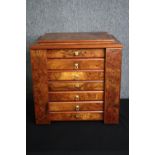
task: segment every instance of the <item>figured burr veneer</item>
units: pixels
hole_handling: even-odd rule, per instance
[[[63,69],[66,70],[64,69],[73,70],[99,70],[97,69],[103,70],[104,68],[104,59],[100,58],[83,59],[79,59],[75,58],[77,59],[70,59],[68,62],[68,59],[48,59],[47,62],[47,68],[53,70],[59,70]]]
[[[62,81],[49,81],[48,86],[49,91],[90,91],[92,90],[97,91],[104,90],[104,81],[64,81],[66,82]]]
[[[106,49],[59,49],[59,53],[57,49],[56,50],[54,49],[50,50],[48,50],[47,54],[47,58],[58,58],[56,59],[61,58],[104,58],[105,50]]]
[[[104,80],[104,70],[84,70],[80,71],[82,70],[74,71],[69,70],[61,71],[56,71],[52,70],[54,71],[49,71],[48,74],[48,80],[61,80],[59,81],[64,80],[64,81],[69,80],[75,81],[79,80],[83,81],[88,80]]]
[[[31,57],[34,102],[35,108],[35,112],[36,124],[48,124],[54,121],[102,121],[107,124],[115,124],[119,123],[119,110],[121,71],[121,58],[122,44],[113,36],[105,32],[98,32],[90,33],[84,32],[86,33],[49,33],[42,36],[32,45],[30,53]]]
[[[104,92],[102,91],[64,91],[58,92],[58,91],[56,92],[52,91],[54,92],[50,92],[48,93],[49,99],[49,101],[52,101],[50,102],[55,101],[90,101],[88,100],[93,101],[103,101],[104,99]]]
[[[71,111],[103,111],[104,107],[104,102],[102,101],[84,101],[86,102],[80,101],[76,101],[78,102],[49,102],[48,104],[48,108],[50,112],[56,112]]]

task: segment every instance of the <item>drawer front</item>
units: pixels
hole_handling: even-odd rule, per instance
[[[49,119],[52,121],[71,121],[86,120],[103,120],[103,112],[98,111],[96,112],[50,112],[48,115]]]
[[[61,49],[57,50],[48,50],[47,53],[47,58],[103,58],[104,56],[105,50],[103,49]]]
[[[85,70],[89,69],[94,70],[92,69],[96,70],[94,69],[98,70],[99,69],[103,70],[104,68],[104,59],[68,59],[70,60],[66,59],[48,59],[47,64],[48,69],[65,69],[78,70],[78,69],[82,70],[86,69]]]
[[[104,97],[104,92],[102,91],[89,91],[85,92],[81,91],[67,91],[63,92],[49,92],[49,101],[103,101]]]
[[[48,111],[53,112],[68,111],[103,111],[104,106],[103,105],[103,101],[91,101],[87,102],[49,102],[48,105]]]
[[[61,71],[56,71],[48,72],[48,79],[51,80],[104,80],[104,71],[97,71],[91,70],[93,71],[63,71],[59,72]]]
[[[89,90],[96,91],[94,90],[99,91],[105,90],[104,89],[104,83],[103,81],[95,82],[91,81],[81,82],[82,81],[74,82],[75,81],[70,82],[64,81],[66,82],[62,81],[57,81],[59,82],[49,82],[48,87],[49,91],[62,91],[66,90],[67,91],[77,90],[81,91],[79,90],[84,91],[82,90],[88,91],[86,90],[91,91]]]

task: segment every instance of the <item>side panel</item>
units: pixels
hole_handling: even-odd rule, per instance
[[[105,68],[105,105],[104,110],[105,108],[104,115],[104,120],[105,124],[115,124],[119,123],[119,117],[120,99],[120,89],[121,71],[121,49],[107,48],[106,51]]]
[[[35,110],[36,124],[47,124],[51,122],[48,119],[48,115],[47,111],[48,105],[48,86],[47,69],[47,63],[46,50],[31,50],[31,62],[32,70],[33,88],[33,94],[34,98]]]

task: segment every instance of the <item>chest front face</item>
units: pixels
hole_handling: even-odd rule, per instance
[[[119,123],[119,109],[120,89],[121,67],[121,53],[122,45],[114,40],[114,38],[106,33],[76,33],[68,34],[47,34],[40,39],[36,44],[31,47],[31,63],[32,69],[33,91],[35,108],[36,124],[48,124],[54,121],[89,121],[87,120],[95,121],[100,120],[107,124],[114,124]]]

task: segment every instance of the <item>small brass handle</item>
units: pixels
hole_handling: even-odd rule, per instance
[[[79,95],[75,95],[75,100],[79,100]]]
[[[79,88],[80,87],[79,83],[76,83],[75,86],[75,88]]]
[[[78,69],[79,68],[79,64],[77,63],[75,63],[74,66],[75,69]]]
[[[79,75],[75,74],[77,75],[74,75],[74,78],[75,80],[79,78]]]
[[[79,54],[79,51],[75,51],[74,54],[76,56],[80,55]]]
[[[76,105],[76,111],[79,111],[80,107],[79,105]]]
[[[76,118],[80,118],[80,115],[78,114],[75,115]]]

